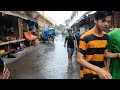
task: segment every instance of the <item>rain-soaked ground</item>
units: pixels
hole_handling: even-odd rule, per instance
[[[76,56],[74,53],[73,58],[73,65],[71,66],[68,65],[67,58],[67,51],[65,47],[64,46],[64,37],[63,37],[60,35],[56,37],[55,41],[55,45],[49,43],[41,44],[32,51],[28,53],[22,57],[12,63],[8,64],[8,66],[11,72],[10,79],[80,79],[79,74],[79,65],[76,60]]]

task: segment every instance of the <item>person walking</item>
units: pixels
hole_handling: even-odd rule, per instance
[[[103,31],[106,30],[107,30],[109,26],[111,21],[112,11],[97,11],[95,14],[94,20],[95,26],[90,30],[86,32],[81,36],[79,49],[78,52],[78,60],[77,58],[78,63],[82,66],[80,71],[80,75],[82,79],[112,79],[112,77],[108,70],[106,70],[105,58],[118,58],[116,57],[120,58],[120,54],[118,53],[116,53],[108,52],[107,47],[108,41],[107,43],[108,39],[108,35]]]
[[[108,43],[107,48],[109,52],[120,53],[120,28],[116,29],[114,29],[110,32],[108,34]],[[110,73],[111,74],[113,79],[120,79],[120,69],[119,71],[120,65],[120,59],[118,58],[111,58],[110,61],[109,69]]]
[[[77,43],[76,53],[77,52],[78,52],[79,43],[81,35],[80,32],[80,30],[77,30],[77,34],[75,35]]]
[[[72,56],[74,52],[74,48],[77,47],[77,44],[75,36],[72,34],[72,29],[69,29],[68,32],[68,34],[65,38],[64,47],[66,47],[66,43],[67,43],[67,47],[68,57],[68,64],[71,65],[72,63]]]

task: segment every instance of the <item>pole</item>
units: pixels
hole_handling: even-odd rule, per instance
[[[43,11],[44,23],[44,30],[45,28],[45,20],[44,11]]]

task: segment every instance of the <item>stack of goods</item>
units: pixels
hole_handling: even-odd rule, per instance
[[[12,41],[18,39],[14,36],[3,36],[1,39],[3,42]]]
[[[4,54],[5,52],[5,50],[0,50],[0,54]]]
[[[39,46],[39,40],[37,38],[34,42],[34,46]]]
[[[16,40],[17,39],[14,35],[14,28],[13,27],[9,27],[9,28],[5,26],[4,26],[0,28],[0,37],[1,35],[0,40],[4,42]]]

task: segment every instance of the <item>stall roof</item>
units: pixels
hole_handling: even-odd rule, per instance
[[[84,19],[84,17],[88,12],[89,11],[84,11],[84,14],[83,12],[77,21],[76,19],[76,23],[75,21],[72,26],[73,26],[80,22]]]
[[[31,19],[31,18],[24,15],[21,15],[17,13],[10,11],[0,11],[0,12],[10,15],[18,17],[26,20],[34,21],[36,21]]]

